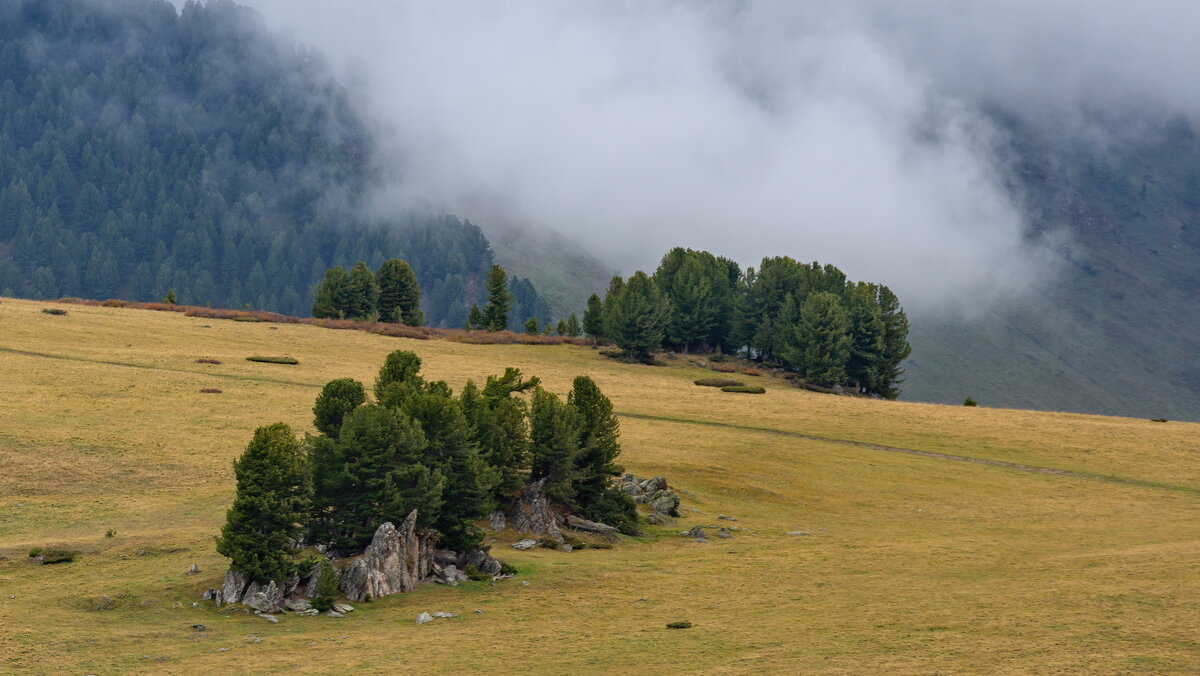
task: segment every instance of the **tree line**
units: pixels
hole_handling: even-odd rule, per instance
[[[420,375],[421,361],[413,352],[396,351],[388,355],[372,387],[373,401],[363,383],[345,377],[327,383],[312,408],[317,433],[301,439],[283,422],[258,428],[242,456],[234,463],[238,490],[217,543],[217,552],[231,559],[231,566],[261,582],[284,579],[297,570],[296,555],[301,544],[325,546],[340,556],[360,553],[382,522],[399,523],[413,508],[418,510],[418,527],[438,533],[440,547],[461,551],[480,547],[483,534],[474,522],[512,499],[527,482],[542,481],[547,496],[571,511],[633,533],[637,530],[636,508],[630,497],[612,485],[610,478],[623,470],[615,461],[620,453],[619,426],[610,401],[589,377],[578,376],[565,400],[511,367],[501,376],[488,376],[482,387],[469,380],[456,396],[444,381],[427,381]]]
[[[746,355],[759,361],[774,361],[804,374],[807,381],[818,385],[854,387],[859,392],[890,398],[898,397],[904,361],[912,351],[907,339],[909,322],[894,293],[883,284],[850,281],[836,266],[800,263],[788,257],[765,257],[758,268],[741,269],[736,262],[704,251],[676,248],[666,254],[652,276],[639,270],[627,280],[614,276],[603,299],[593,293],[583,320],[583,331],[593,339],[611,341],[633,358],[648,360],[655,350],[718,350]]]

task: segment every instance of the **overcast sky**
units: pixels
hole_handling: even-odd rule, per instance
[[[1010,299],[1053,278],[1053,242],[1028,242],[1021,205],[1004,190],[994,148],[995,133],[977,111],[985,99],[1072,129],[1082,128],[1080,111],[1134,106],[1189,112],[1200,110],[1200,87],[1194,86],[1200,2],[1151,3],[931,0],[920,2],[871,1],[741,2],[564,1],[442,2],[250,0],[277,27],[326,52],[381,129],[402,179],[380,198],[386,208],[425,204],[478,221],[559,229],[623,271],[652,268],[671,245],[705,248],[751,265],[769,254],[835,263],[854,278],[885,282],[917,313],[960,309],[984,299]]]

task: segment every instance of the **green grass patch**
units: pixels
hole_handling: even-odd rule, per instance
[[[727,378],[714,377],[712,378],[702,378],[693,381],[695,385],[700,386],[724,388],[725,387],[732,387],[745,386],[744,382],[735,379]]]
[[[764,394],[766,389],[760,386],[754,386],[736,385],[734,386],[725,386],[720,389],[724,392],[754,394]]]
[[[278,364],[294,365],[299,364],[299,361],[295,358],[283,356],[251,356],[246,358],[247,361],[256,362]]]

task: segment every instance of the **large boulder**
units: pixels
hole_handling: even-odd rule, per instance
[[[557,517],[551,508],[550,502],[544,492],[545,479],[523,486],[521,493],[510,505],[507,514],[511,528],[519,532],[527,533],[561,542],[563,538],[559,526]]]
[[[435,538],[430,536],[419,537],[415,531],[417,511],[413,509],[398,528],[389,521],[379,526],[364,553],[343,569],[338,586],[348,599],[356,601],[378,598],[415,589],[421,581],[430,576],[434,565]]]
[[[250,579],[248,575],[239,571],[230,568],[226,573],[220,593],[220,598],[218,604],[224,603],[227,604],[241,602],[250,583]]]
[[[651,495],[648,503],[652,510],[660,514],[673,517],[679,517],[678,509],[681,502],[680,498],[673,490],[663,488],[657,491]]]
[[[500,575],[502,571],[502,565],[500,561],[490,556],[490,547],[482,549],[467,550],[458,554],[457,566],[464,571],[473,568],[486,575],[493,577]]]
[[[265,584],[253,582],[246,589],[242,602],[249,607],[262,613],[278,613],[284,611],[285,607],[283,591],[275,581],[271,580]]]

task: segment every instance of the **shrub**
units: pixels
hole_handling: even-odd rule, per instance
[[[761,375],[760,371],[752,368],[747,367],[742,369],[741,374],[748,376],[759,376]]]
[[[738,393],[755,394],[764,394],[766,390],[760,386],[750,386],[741,385],[737,386],[728,386],[720,388],[724,392]]]
[[[485,581],[490,579],[489,576],[481,571],[474,565],[469,565],[464,571],[469,580],[474,581]]]
[[[1164,423],[1168,420],[1164,418],[1154,418],[1156,419],[1151,419],[1152,422],[1160,423]]]
[[[710,363],[709,367],[711,370],[723,373],[732,373],[737,372],[738,368],[736,364],[722,363]]]
[[[518,573],[518,569],[514,566],[510,564],[505,562],[501,562],[501,568],[500,575],[515,575]]]
[[[69,313],[67,311],[59,308],[43,308],[41,312],[48,315],[61,316],[67,315]]]
[[[332,566],[328,560],[322,560],[317,578],[315,594],[311,601],[312,607],[323,613],[331,608],[336,598],[338,590],[337,579]]]
[[[205,393],[218,394],[222,393],[222,390],[218,388],[203,388],[198,391],[201,393]]]
[[[35,558],[41,555],[43,550],[39,547],[35,547],[29,551],[28,556],[31,558]]]
[[[58,549],[45,549],[41,555],[43,564],[49,564],[68,563],[73,562],[75,557],[78,553],[72,550]]]
[[[106,538],[110,538],[115,537],[116,533],[115,529],[106,529],[105,536]]]
[[[207,364],[211,364],[218,365],[222,363],[219,360],[208,358],[201,358],[196,360],[196,363]]]
[[[679,621],[667,623],[666,627],[672,629],[685,629],[690,628],[694,625],[689,621]]]
[[[975,407],[978,405],[976,401],[972,397],[968,396],[963,402],[963,406],[971,407]]]
[[[263,322],[267,320],[256,316],[245,314],[232,317],[233,321],[238,322]]]
[[[107,299],[100,304],[104,307],[126,307],[127,303],[124,301],[117,299]]]
[[[698,386],[717,387],[744,386],[744,382],[735,379],[727,378],[703,378],[701,379],[694,380],[694,384]]]
[[[257,362],[278,364],[295,365],[300,362],[296,359],[291,357],[281,356],[252,356],[246,358],[248,361]]]

